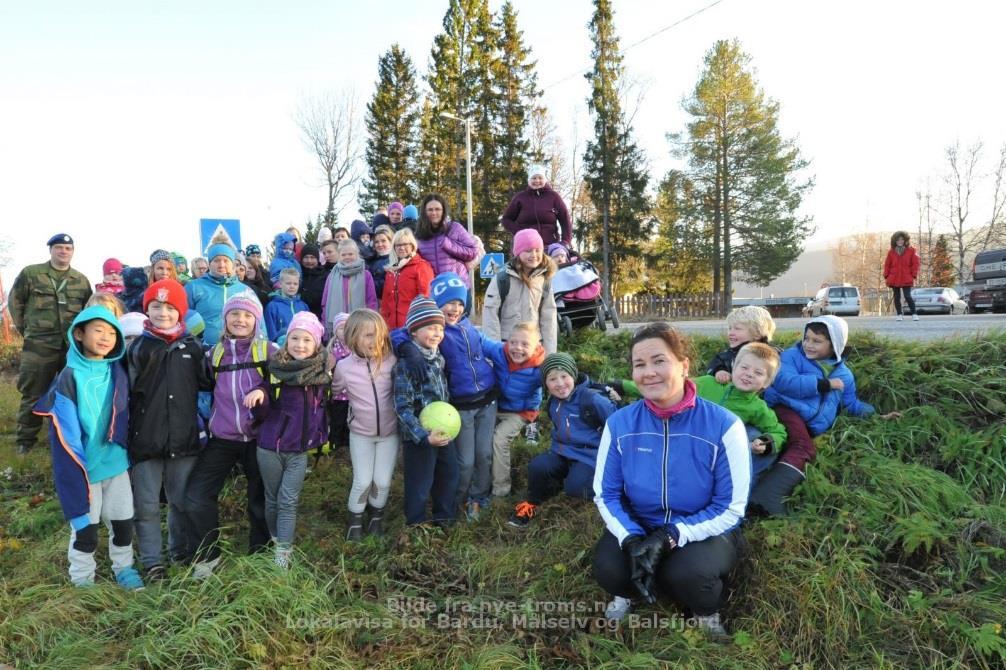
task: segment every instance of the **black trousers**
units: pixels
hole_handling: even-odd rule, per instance
[[[914,315],[915,313],[915,304],[911,294],[912,287],[892,287],[895,310],[895,314],[902,314],[901,296],[902,292],[909,309],[909,314]]]
[[[264,488],[259,470],[256,452],[257,448],[256,442],[242,442],[211,438],[207,446],[201,453],[187,484],[183,507],[191,534],[190,547],[197,547],[196,561],[206,561],[216,559],[221,554],[217,544],[219,537],[219,517],[218,496],[224,484],[236,464],[240,464],[247,480],[247,511],[249,523],[249,553],[253,553],[263,548],[268,544],[270,537],[265,518]]]
[[[655,578],[655,584],[658,594],[671,599],[686,610],[697,616],[709,615],[719,611],[722,604],[725,578],[737,563],[738,555],[737,547],[739,530],[735,529],[730,532],[672,550],[659,564]],[[595,578],[599,585],[610,594],[635,599],[639,594],[631,582],[628,560],[614,535],[606,530],[595,547],[593,569]]]

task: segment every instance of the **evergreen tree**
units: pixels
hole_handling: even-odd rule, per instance
[[[803,197],[812,184],[812,180],[799,181],[798,174],[807,164],[793,141],[781,137],[778,128],[779,104],[767,98],[758,86],[750,69],[750,59],[735,41],[717,41],[706,56],[703,71],[692,95],[683,108],[693,119],[687,124],[687,136],[672,136],[679,156],[688,160],[688,175],[705,193],[703,200],[706,218],[713,223],[713,246],[711,258],[714,291],[722,293],[724,310],[730,310],[733,276],[735,272],[751,283],[765,285],[786,271],[801,253],[803,240],[811,233],[810,218],[796,215]]]
[[[368,134],[365,152],[368,174],[363,183],[363,191],[359,197],[362,212],[370,214],[380,205],[385,205],[394,200],[411,201],[416,197],[415,164],[418,141],[419,103],[415,69],[409,57],[398,44],[393,44],[389,50],[379,58],[377,88],[368,106],[365,122]]]
[[[632,128],[626,122],[618,96],[618,84],[623,72],[622,59],[614,26],[610,0],[595,0],[595,11],[589,26],[594,47],[592,53],[594,68],[585,75],[591,85],[592,91],[588,106],[594,118],[595,137],[588,143],[584,159],[585,178],[591,197],[600,213],[601,220],[589,224],[588,237],[598,241],[602,251],[603,276],[606,298],[610,301],[615,285],[631,271],[628,259],[639,257],[644,241],[649,237],[651,222],[646,217],[649,207],[646,191],[648,180],[643,153],[631,137]]]
[[[953,260],[951,259],[948,241],[946,235],[940,233],[934,246],[931,263],[932,273],[932,278],[931,282],[933,286],[942,287],[953,287],[957,281],[957,275]]]
[[[710,292],[712,279],[709,258],[711,251],[711,224],[703,217],[702,191],[680,170],[671,170],[660,183],[653,212],[657,222],[657,234],[649,243],[647,253],[651,260],[646,270],[644,291],[657,294],[701,292]]]

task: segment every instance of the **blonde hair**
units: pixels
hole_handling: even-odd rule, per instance
[[[768,377],[766,386],[771,385],[778,372],[780,365],[780,359],[777,350],[773,347],[767,344],[759,342],[750,342],[741,347],[735,357],[734,362],[735,367],[742,356],[748,355],[756,358],[762,361],[766,366],[768,370]]]
[[[373,377],[379,372],[384,360],[392,351],[389,330],[383,317],[376,311],[365,308],[360,308],[351,312],[345,324],[344,343],[354,354],[361,358],[374,360],[376,364],[370,372]],[[362,350],[362,338],[371,325],[375,330],[375,348],[372,356]]]
[[[743,325],[749,328],[756,339],[764,338],[768,341],[772,340],[776,327],[770,313],[763,307],[752,305],[734,308],[725,319],[728,328],[733,325]]]
[[[103,306],[115,315],[116,318],[121,317],[126,311],[124,303],[115,294],[104,292],[99,292],[93,294],[88,300],[84,307],[87,308],[96,305]]]
[[[341,254],[341,252],[347,249],[351,249],[359,255],[359,248],[356,242],[352,239],[348,239],[342,241],[338,243],[338,250]]]
[[[392,248],[389,254],[388,265],[393,266],[397,265],[400,260],[395,250],[394,246],[403,243],[411,244],[416,251],[418,247],[416,238],[413,232],[408,228],[402,228],[395,233],[392,239]]]
[[[533,321],[523,321],[514,325],[511,329],[511,333],[515,331],[522,331],[527,333],[531,336],[532,342],[537,342],[540,338],[540,329],[537,323]]]
[[[300,277],[300,273],[296,268],[290,267],[285,267],[280,271],[279,276],[281,280],[285,277],[293,276],[298,278],[299,281]]]

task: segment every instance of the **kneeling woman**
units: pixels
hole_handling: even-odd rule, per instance
[[[659,595],[672,599],[696,618],[697,625],[718,639],[727,636],[719,617],[725,579],[738,560],[740,528],[750,488],[751,461],[745,429],[739,419],[725,409],[695,396],[695,385],[688,379],[690,343],[668,323],[658,323],[638,329],[631,342],[630,353],[633,380],[644,398],[610,415],[600,443],[594,481],[595,501],[607,528],[595,548],[594,573],[599,585],[615,597],[605,612],[610,619],[620,619],[631,610],[633,601],[653,603]]]

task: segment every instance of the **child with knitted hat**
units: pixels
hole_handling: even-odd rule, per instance
[[[327,437],[325,407],[331,379],[328,351],[322,345],[323,327],[317,317],[308,310],[296,314],[290,322],[284,347],[269,360],[269,371],[275,383],[268,394],[260,388],[250,392],[246,398],[246,407],[264,406],[265,417],[259,432],[257,459],[265,490],[265,513],[267,525],[273,540],[276,564],[283,569],[289,566],[295,532],[297,509],[307,467],[307,452],[323,444]]]
[[[110,258],[103,263],[102,269],[103,277],[103,282],[96,285],[94,290],[98,292],[111,293],[117,295],[123,292],[124,288],[124,284],[122,274],[124,267],[118,259]]]
[[[406,327],[413,341],[422,355],[425,367],[421,374],[410,374],[408,366],[400,359],[394,366],[394,394],[403,446],[405,512],[406,524],[415,525],[425,522],[427,501],[432,500],[432,522],[442,527],[453,523],[456,515],[456,496],[458,481],[458,459],[454,442],[440,432],[430,433],[423,428],[418,417],[423,408],[435,401],[449,401],[449,396],[443,358],[438,349],[444,337],[445,317],[434,301],[424,296],[416,296],[410,305],[406,319]]]
[[[143,295],[143,308],[147,315],[142,335],[132,342],[127,351],[127,364],[130,381],[130,430],[129,451],[135,508],[135,521],[140,558],[149,579],[159,579],[165,576],[160,519],[160,495],[163,486],[168,502],[168,531],[169,557],[177,562],[187,562],[196,548],[189,545],[189,534],[183,507],[186,484],[207,436],[196,411],[198,392],[212,389],[201,346],[185,327],[187,304],[184,288],[176,280],[164,279],[150,285]]]
[[[187,485],[184,508],[197,550],[194,576],[199,579],[208,577],[219,561],[220,551],[217,545],[219,526],[218,495],[235,465],[240,463],[246,479],[249,528],[248,551],[252,553],[266,547],[270,537],[265,518],[264,488],[257,461],[258,422],[250,406],[253,390],[268,391],[268,360],[279,348],[262,336],[260,325],[263,319],[262,306],[250,290],[230,297],[223,307],[224,332],[222,339],[206,353],[215,380],[212,409],[209,419],[209,442],[201,453]]]
[[[604,394],[592,387],[589,378],[578,371],[575,359],[569,353],[557,352],[547,356],[541,366],[541,377],[549,396],[548,412],[553,425],[550,450],[534,457],[528,465],[528,493],[526,499],[518,504],[508,522],[513,527],[526,528],[532,518],[537,515],[540,505],[561,490],[571,497],[589,500],[593,498],[593,483],[599,443],[607,417],[615,411],[615,406]]]
[[[167,251],[162,249],[157,249],[150,256],[150,262],[151,266],[150,273],[150,279],[152,283],[163,279],[170,279],[177,280],[177,274],[172,254]]]

